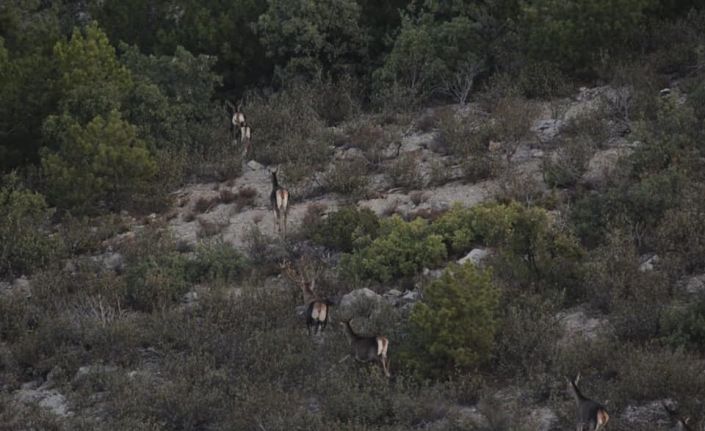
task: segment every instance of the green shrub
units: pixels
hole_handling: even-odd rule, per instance
[[[476,207],[475,231],[484,243],[498,249],[498,258],[494,261],[502,278],[511,284],[538,289],[550,288],[559,289],[580,284],[582,273],[581,263],[583,255],[583,251],[570,231],[566,230],[552,220],[544,209],[537,207],[523,207],[516,203],[505,205],[487,205]]]
[[[702,131],[701,122],[695,114],[694,110],[689,104],[678,105],[676,99],[672,96],[660,100],[654,121],[641,121],[637,126],[637,133],[642,142],[629,157],[632,169],[632,174],[641,177],[645,175],[663,171],[671,167],[675,167],[681,170],[692,169],[701,170],[695,159],[705,154],[705,148],[702,144]]]
[[[175,251],[176,247],[171,238],[166,234],[157,230],[147,230],[138,237],[136,241],[125,249],[126,270],[124,275],[125,285],[120,291],[123,305],[142,311],[164,310],[180,300],[183,295],[187,292],[189,287],[186,276],[186,258]]]
[[[661,329],[662,335],[667,341],[671,345],[676,348],[680,347],[684,347],[688,349],[701,352],[705,350],[705,297],[701,296],[694,301],[680,306],[673,306],[664,312],[661,319]]]
[[[452,208],[432,223],[431,228],[432,232],[441,236],[451,256],[457,256],[470,250],[473,245],[478,242],[478,236],[473,226],[476,219],[474,209],[465,208],[459,203],[455,203]]]
[[[30,273],[47,265],[61,244],[57,237],[50,237],[47,230],[52,213],[48,208],[43,196],[22,187],[18,178],[12,174],[0,179],[0,278]]]
[[[216,281],[225,283],[234,281],[241,276],[247,264],[245,259],[236,249],[220,240],[201,242],[195,252],[194,258],[186,263],[186,278],[191,282]]]
[[[188,284],[186,283],[185,262],[183,258],[174,254],[162,256],[153,256],[129,266],[126,272],[126,286],[124,294],[125,305],[135,309],[143,311],[162,310],[179,301],[188,290]]]
[[[136,128],[122,119],[117,111],[113,111],[106,117],[97,116],[84,127],[68,119],[67,131],[59,143],[58,151],[51,151],[46,147],[42,153],[42,168],[46,177],[48,198],[54,203],[64,209],[72,209],[76,211],[87,211],[96,208],[101,201],[111,207],[120,208],[127,204],[132,194],[143,191],[154,177],[157,167],[143,140],[138,137]]]
[[[378,218],[374,212],[368,208],[360,208],[353,206],[348,206],[330,214],[326,218],[311,235],[311,239],[317,243],[336,250],[349,253],[355,249],[368,244],[377,237],[377,233],[379,229],[380,223]]]
[[[413,356],[406,358],[406,362],[413,368],[425,375],[442,375],[453,370],[470,370],[484,363],[489,359],[493,346],[495,333],[499,323],[497,319],[500,291],[492,284],[490,272],[477,269],[474,265],[468,263],[464,265],[451,264],[439,279],[432,282],[424,291],[423,300],[414,307],[410,316],[410,335],[416,348]]]
[[[520,69],[516,80],[513,84],[521,94],[528,98],[542,98],[550,101],[556,98],[569,96],[573,89],[569,79],[554,62],[538,61],[533,61],[525,65]]]
[[[446,257],[447,253],[441,237],[430,232],[427,222],[421,219],[417,219],[411,222],[405,222],[397,215],[390,218],[382,220],[379,231],[379,236],[367,247],[357,250],[353,254],[344,256],[342,264],[346,272],[351,276],[366,279],[375,279],[383,282],[387,282],[398,277],[404,277],[413,276],[424,268],[438,266]]]

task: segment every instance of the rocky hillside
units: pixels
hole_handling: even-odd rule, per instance
[[[619,116],[617,109],[629,89],[606,86],[581,89],[571,97],[544,102],[507,99],[504,105],[439,106],[383,125],[374,118],[356,119],[328,130],[330,159],[298,178],[285,167],[278,176],[291,195],[286,240],[278,235],[269,201],[271,172],[281,167],[243,160],[242,174],[230,180],[188,184],[173,193],[174,207],[145,217],[122,215],[94,220],[89,228],[57,224],[51,230],[73,241],[74,255],[52,269],[0,285],[2,320],[0,415],[7,429],[391,429],[558,430],[573,426],[574,405],[564,378],[581,372],[583,393],[605,405],[610,415],[609,430],[669,429],[677,420],[664,406],[700,418],[705,390],[701,316],[705,292],[700,255],[684,261],[702,242],[674,251],[649,238],[651,228],[666,238],[674,224],[610,218],[610,226],[583,228],[585,205],[655,205],[646,176],[637,190],[624,189],[625,173],[646,157],[659,126],[652,132]],[[339,323],[351,319],[358,332],[388,337],[392,376],[388,381],[378,367],[349,360],[348,344]],[[332,300],[328,326],[321,335],[308,335],[303,317],[307,312],[297,279],[283,270],[286,261],[306,280],[316,279],[316,295]],[[687,99],[670,90],[656,96],[675,109],[687,109]],[[457,147],[457,141],[477,143],[469,154]],[[496,300],[478,303],[490,291]],[[599,228],[607,235],[591,243]],[[628,196],[594,203],[623,192]],[[671,121],[659,113],[654,123]],[[692,177],[685,187],[699,187]]]

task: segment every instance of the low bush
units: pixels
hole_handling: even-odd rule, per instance
[[[627,90],[616,90],[616,94],[614,100],[605,95],[597,105],[591,109],[583,112],[568,120],[561,128],[561,135],[567,138],[579,141],[591,147],[604,149],[607,142],[610,137],[610,127],[607,116],[610,111],[617,111],[621,105],[617,100],[624,95],[622,93]],[[613,115],[619,115],[619,112],[613,112]],[[622,117],[619,120],[628,121]],[[621,109],[627,109],[622,106]]]
[[[567,286],[581,285],[583,251],[570,231],[562,227],[543,209],[538,207],[524,207],[515,203],[505,205],[488,205],[476,207],[476,218],[474,230],[484,243],[498,248],[498,256],[495,262],[498,272],[505,281],[510,284],[537,289],[563,289]]]
[[[52,215],[42,195],[26,189],[21,185],[19,178],[13,175],[9,175],[0,180],[0,279],[30,273],[47,265],[56,254],[61,244],[58,237],[48,235],[49,222]]]
[[[355,201],[367,195],[369,182],[367,175],[369,166],[367,161],[361,158],[356,158],[352,160],[335,161],[323,177],[323,183],[324,187],[327,191],[337,193],[350,200]]]
[[[586,266],[585,293],[586,297],[594,307],[612,313],[611,319],[616,333],[621,339],[644,342],[659,335],[660,317],[670,295],[669,281],[664,273],[659,271],[643,271],[639,270],[640,262],[634,242],[622,231],[616,230],[611,233],[608,244],[595,250]]]
[[[448,250],[451,256],[458,256],[470,250],[473,245],[479,242],[479,238],[475,228],[475,212],[473,209],[465,208],[457,202],[452,208],[433,222],[430,229],[436,234],[440,235]]]
[[[419,168],[419,155],[415,153],[404,152],[393,162],[387,171],[392,183],[393,187],[400,187],[408,189],[416,189],[421,187],[424,181]]]
[[[551,371],[557,354],[557,343],[561,334],[560,328],[556,316],[558,309],[553,303],[537,295],[524,294],[514,297],[508,296],[497,315],[502,323],[498,325],[493,352],[493,364],[501,375],[530,379]]]
[[[367,208],[360,208],[353,206],[349,206],[341,209],[328,215],[311,235],[311,239],[317,243],[336,250],[348,253],[367,245],[373,241],[377,236],[380,225],[380,221],[373,211]]]
[[[361,124],[351,126],[347,132],[350,145],[362,151],[367,161],[373,164],[378,164],[382,162],[386,156],[386,151],[394,142],[398,142],[399,138],[393,127],[383,127],[370,121],[366,121]]]
[[[100,217],[73,217],[68,215],[63,218],[58,226],[58,231],[66,251],[71,256],[89,253],[97,253],[103,245],[103,242],[129,230],[128,224],[119,216],[114,214],[110,214]],[[85,227],[90,225],[90,229]]]
[[[249,97],[246,106],[248,121],[253,127],[253,142],[258,161],[267,165],[289,163],[303,163],[312,168],[318,168],[328,159],[329,151],[324,132],[324,123],[316,111],[315,93],[308,86],[298,85],[277,93],[269,97],[253,96]]]
[[[421,219],[417,219],[411,222],[404,222],[398,215],[381,221],[378,236],[367,247],[357,250],[353,254],[345,255],[342,262],[344,272],[353,278],[372,279],[386,282],[399,277],[407,277],[415,275],[424,268],[432,268],[438,266],[448,255],[442,239],[439,235],[431,233],[427,222]]]
[[[559,148],[554,156],[543,159],[542,170],[544,180],[548,186],[564,188],[574,186],[587,170],[589,161],[593,153],[593,147],[591,143],[588,139],[569,139]]]
[[[453,155],[460,160],[464,177],[467,181],[479,181],[496,175],[499,171],[499,159],[489,151],[489,143],[493,136],[492,128],[487,124],[477,125],[458,117],[454,112],[445,112],[439,118],[440,144],[439,150]]]
[[[673,305],[662,314],[661,321],[661,332],[667,343],[675,348],[684,347],[689,350],[702,352],[705,351],[705,297],[701,296],[686,304],[678,305]]]
[[[613,389],[610,393],[610,399],[614,404],[615,408],[622,408],[635,401],[644,402],[662,398],[665,393],[678,401],[685,412],[699,407],[699,398],[705,389],[705,378],[702,372],[702,360],[696,356],[680,351],[663,350],[625,345],[619,352],[613,363],[619,377]]]
[[[335,126],[347,120],[360,113],[361,109],[361,101],[360,96],[362,92],[361,86],[350,77],[347,77],[334,82],[330,80],[316,83],[313,87],[314,93],[314,106],[317,113],[321,119],[323,119],[328,126]]]
[[[124,248],[126,270],[124,276],[125,284],[124,288],[120,293],[122,297],[122,304],[133,309],[143,311],[163,310],[179,301],[188,290],[189,286],[186,279],[186,257],[176,252],[176,245],[168,234],[156,230],[147,230],[138,237],[135,242]]]
[[[675,277],[683,273],[694,273],[705,269],[705,206],[702,199],[703,186],[698,186],[684,193],[686,196],[683,202],[677,208],[666,211],[656,230],[656,242],[657,250],[662,251],[662,257],[670,263],[671,275]]]
[[[549,100],[568,96],[573,89],[571,81],[554,63],[543,61],[532,61],[521,68],[514,82],[518,91],[526,97],[531,99],[538,98]]]
[[[526,142],[532,135],[531,128],[538,113],[538,109],[536,105],[530,101],[520,98],[512,97],[508,97],[499,101],[492,114],[495,121],[491,128],[492,137],[500,143],[500,152],[509,166],[513,157],[521,144]]]
[[[218,282],[232,282],[242,275],[247,265],[245,258],[234,248],[221,240],[214,240],[200,243],[195,252],[193,259],[186,262],[185,273],[186,278],[191,282],[217,281]]]

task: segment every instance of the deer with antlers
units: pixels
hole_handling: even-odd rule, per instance
[[[569,391],[573,396],[576,402],[577,412],[577,431],[600,431],[605,427],[609,419],[609,416],[604,406],[594,401],[583,396],[578,387],[580,376],[579,372],[575,379],[571,380],[566,377],[568,385]]]
[[[230,130],[233,136],[233,140],[243,146],[243,152],[245,156],[250,152],[252,145],[252,129],[248,124],[244,113],[242,109],[242,102],[239,102],[236,108],[231,102],[226,100],[226,104],[232,113]]]
[[[289,193],[287,189],[280,186],[277,177],[277,171],[271,171],[272,190],[270,196],[270,201],[274,215],[279,234],[286,237],[286,228],[288,207],[289,197]]]
[[[330,307],[336,303],[327,298],[323,298],[315,294],[315,283],[319,273],[317,272],[311,274],[308,270],[313,266],[303,257],[300,262],[300,270],[296,270],[289,261],[283,263],[282,268],[289,279],[299,286],[302,292],[304,303],[306,306],[305,314],[307,327],[309,334],[320,334],[325,328],[328,322],[330,314]]]
[[[388,350],[389,342],[387,338],[383,336],[361,336],[355,333],[350,323],[351,319],[340,322],[345,331],[351,346],[353,356],[357,361],[366,362],[379,363],[386,377],[390,378]]]

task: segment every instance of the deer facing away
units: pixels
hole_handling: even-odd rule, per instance
[[[566,377],[569,391],[573,396],[576,402],[577,412],[577,431],[599,431],[603,429],[609,420],[609,416],[604,406],[594,401],[583,396],[578,387],[580,375],[579,373],[573,381]]]
[[[302,291],[304,302],[307,306],[306,311],[306,322],[309,334],[311,336],[313,328],[313,334],[319,334],[326,328],[330,314],[330,307],[335,303],[327,298],[321,298],[314,293],[316,279],[316,275],[311,276],[306,274],[303,268],[307,266],[307,262],[303,261],[301,263],[302,268],[301,271],[296,271],[289,262],[284,263],[283,268],[289,279],[299,286]]]
[[[387,338],[383,336],[360,336],[355,333],[350,324],[350,320],[340,322],[345,331],[350,343],[353,357],[360,362],[375,362],[380,364],[386,377],[390,377],[389,365],[388,348],[389,343]]]
[[[275,218],[275,223],[278,229],[278,233],[284,237],[286,237],[286,229],[289,195],[288,190],[280,186],[277,179],[277,171],[271,171],[272,190],[270,196],[270,201]]]

